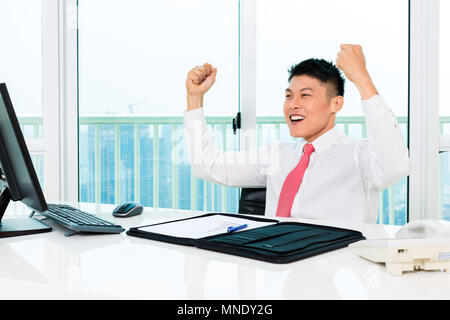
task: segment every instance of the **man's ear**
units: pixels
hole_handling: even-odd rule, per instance
[[[344,103],[344,98],[341,96],[337,96],[331,99],[331,106],[330,104],[331,110],[334,114],[335,113],[339,112],[342,108]]]

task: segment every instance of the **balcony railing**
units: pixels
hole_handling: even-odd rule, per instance
[[[240,189],[215,185],[192,176],[184,148],[183,133],[183,116],[88,115],[79,117],[80,133],[80,201],[117,204],[127,201],[137,201],[149,206],[211,211],[237,212]],[[400,224],[406,222],[406,178],[397,185],[386,190],[380,195],[379,210],[379,222],[389,224]],[[259,116],[257,120],[257,142],[259,146],[280,139],[286,141],[291,138],[283,117],[275,116]],[[218,146],[225,150],[238,150],[238,142],[232,131],[232,116],[214,116],[206,118],[208,126],[213,130]],[[347,134],[355,138],[367,138],[367,132],[364,116],[337,117],[337,125]],[[38,117],[19,117],[26,138],[42,137],[42,119]],[[42,182],[42,156],[33,156],[34,162]],[[407,129],[407,117],[397,117],[406,139]],[[447,122],[442,121],[441,125],[442,131]]]

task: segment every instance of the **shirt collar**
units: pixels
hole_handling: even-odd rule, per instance
[[[314,147],[316,153],[320,154],[324,152],[330,147],[335,144],[342,135],[341,131],[335,126],[334,127],[313,141],[312,144]],[[301,143],[300,144],[301,148],[303,149],[304,144],[309,143],[305,140],[300,138]]]

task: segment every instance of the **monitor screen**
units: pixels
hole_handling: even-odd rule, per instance
[[[10,200],[17,201],[21,201],[35,211],[42,212],[47,210],[47,205],[40,185],[18,121],[10,99],[6,85],[0,82],[0,191],[2,194],[2,201],[5,202]],[[3,214],[3,212],[0,212],[0,221]]]

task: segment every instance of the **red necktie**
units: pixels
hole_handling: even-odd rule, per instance
[[[289,173],[284,182],[279,198],[276,216],[279,217],[289,217],[294,199],[298,191],[302,181],[305,172],[308,166],[310,160],[310,156],[314,151],[314,146],[311,144],[305,144],[303,150],[303,154],[297,166]]]

